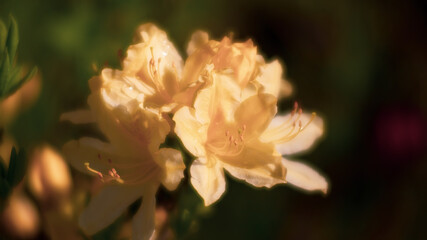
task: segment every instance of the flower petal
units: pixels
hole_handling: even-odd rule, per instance
[[[82,124],[91,123],[95,122],[95,118],[90,110],[75,110],[77,111],[68,112],[61,114],[60,119],[62,121],[69,121],[73,123],[74,124]]]
[[[143,185],[106,185],[98,194],[93,197],[85,210],[84,210],[79,219],[79,224],[86,234],[91,235],[96,233],[114,222],[115,219],[120,216],[127,207],[139,197],[140,197],[145,189]]]
[[[268,93],[273,95],[276,97],[278,97],[281,88],[282,76],[282,68],[278,60],[275,60],[275,61],[260,67],[261,73],[257,79],[256,78],[257,82],[263,86],[263,91],[264,93]]]
[[[208,33],[199,30],[193,33],[190,41],[187,47],[187,55],[189,56],[197,49],[205,44],[209,41],[209,37]]]
[[[184,88],[191,84],[195,83],[200,80],[201,74],[205,71],[208,64],[209,64],[216,53],[219,42],[215,41],[209,41],[206,44],[198,48],[186,59],[183,71],[183,78],[180,84],[181,88]]]
[[[175,128],[175,132],[181,140],[184,145],[188,151],[190,151],[193,155],[198,156],[204,156],[205,152],[204,148],[202,144],[204,141],[202,138],[203,133],[200,133],[201,125],[197,120],[194,113],[194,109],[187,107],[183,107],[178,110],[175,114],[173,118],[176,124]]]
[[[183,171],[185,168],[185,164],[184,164],[181,152],[175,149],[169,148],[161,148],[156,154],[155,159],[157,163],[163,169],[164,175],[162,183],[168,190],[172,191],[176,189],[184,175]]]
[[[325,195],[328,190],[328,184],[325,178],[321,175],[315,170],[309,166],[300,162],[290,161],[282,157],[282,162],[284,166],[285,166],[287,170],[287,174],[286,178],[287,182],[299,188],[309,191],[322,191]]]
[[[276,104],[277,100],[273,95],[269,94],[259,94],[248,98],[242,102],[235,112],[235,118],[237,123],[243,126],[244,124],[246,127],[246,132],[249,137],[257,137],[266,129],[274,115],[276,114],[277,110]]]
[[[82,172],[87,174],[91,173],[95,176],[99,176],[99,174],[103,174],[102,180],[105,180],[105,177],[109,178],[108,174],[111,169],[114,168],[120,176],[120,179],[128,183],[143,183],[160,177],[161,170],[159,166],[152,160],[150,156],[145,157],[150,159],[145,159],[143,155],[136,158],[124,157],[120,154],[118,154],[114,147],[111,144],[105,143],[97,139],[85,137],[80,139],[67,142],[63,147],[63,153],[67,160],[73,167]],[[88,167],[84,164],[89,163]]]
[[[225,156],[221,157],[224,167],[230,174],[251,184],[257,187],[270,187],[278,183],[285,183],[286,170],[281,163],[281,157],[276,152],[273,144],[268,144],[260,142],[256,140],[252,140],[245,144],[245,147],[238,156],[228,157]]]
[[[88,169],[85,167],[85,163],[89,163],[91,167],[98,170],[103,172],[108,171],[109,167],[107,163],[107,159],[118,157],[114,153],[114,148],[109,144],[101,141],[97,139],[85,137],[78,140],[73,140],[68,142],[63,146],[62,150],[67,161],[76,169],[84,173],[89,173]],[[106,158],[105,161],[100,160],[98,156]]]
[[[198,193],[204,200],[205,206],[207,206],[217,201],[221,197],[225,190],[226,186],[223,170],[219,163],[216,159],[211,159],[207,162],[205,158],[197,158],[192,164],[190,168],[191,179],[191,183]]]
[[[149,240],[154,233],[155,227],[155,215],[156,199],[155,197],[157,189],[157,185],[150,185],[152,186],[147,186],[143,194],[143,200],[141,205],[139,209],[133,218],[132,223],[132,239],[137,240]]]
[[[271,164],[261,167],[247,169],[245,168],[235,167],[231,165],[224,164],[224,168],[233,176],[239,179],[243,180],[252,185],[256,187],[265,187],[269,188],[279,183],[286,183],[285,179],[286,169],[281,166],[278,168],[273,164]]]
[[[291,136],[298,131],[296,130],[292,130],[292,121],[288,120],[292,118],[290,114],[282,116],[276,116],[272,121],[265,132],[261,136],[261,140],[264,142],[272,142],[276,144],[276,148],[281,154],[286,155],[308,150],[313,144],[323,133],[323,121],[320,117],[309,114],[302,113],[299,119],[304,129],[295,136]]]

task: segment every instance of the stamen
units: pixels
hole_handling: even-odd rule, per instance
[[[108,171],[109,175],[105,175],[98,171],[90,167],[90,165],[88,162],[84,163],[84,164],[89,171],[97,175],[102,182],[108,182],[114,180],[120,183],[123,183],[123,181],[120,177],[115,169],[113,167],[112,169]]]
[[[309,121],[304,125],[303,125],[301,120],[298,121],[299,129],[294,133],[296,122],[294,121],[292,125],[293,125],[292,129],[285,135],[282,138],[278,139],[278,142],[284,142],[289,141],[296,137],[298,135],[314,120],[316,116],[316,113],[313,112],[311,117]]]
[[[296,102],[295,100],[293,109],[296,111],[298,109],[298,105],[299,107],[297,100]]]

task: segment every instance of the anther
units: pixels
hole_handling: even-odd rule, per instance
[[[295,101],[294,104],[294,108],[292,109],[297,110],[298,109],[298,105],[299,106],[297,101]]]

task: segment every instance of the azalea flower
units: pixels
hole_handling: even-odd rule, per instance
[[[201,31],[197,31],[192,36],[187,48],[188,59],[186,60],[183,72],[183,82],[188,84],[207,80],[208,73],[211,69],[217,72],[229,72],[232,76],[233,81],[242,89],[250,87],[256,89],[261,88],[264,93],[268,93],[277,97],[290,95],[292,91],[290,83],[282,78],[283,68],[277,59],[267,64],[263,57],[257,53],[257,48],[250,39],[244,42],[237,42],[233,43],[229,37],[224,37],[221,41],[209,40],[208,33]]]
[[[126,75],[126,81],[130,87],[129,91],[134,90],[143,103],[147,107],[158,109],[163,112],[170,112],[176,109],[182,104],[191,104],[194,99],[194,95],[201,85],[200,83],[193,82],[183,85],[182,80],[183,60],[173,45],[169,40],[165,32],[150,23],[139,26],[136,36],[136,44],[130,46],[127,51],[127,56],[123,62],[123,74]]]
[[[175,113],[174,120],[176,124],[175,131],[185,146],[196,158],[190,167],[191,183],[204,200],[206,206],[211,204],[218,200],[224,192],[226,187],[223,169],[227,170],[231,175],[257,187],[271,187],[277,184],[287,182],[307,190],[319,190],[326,191],[327,183],[323,177],[306,165],[290,161],[280,156],[303,150],[322,134],[322,120],[314,115],[308,117],[299,109],[295,109],[287,121],[283,121],[286,117],[280,116],[273,118],[277,111],[277,98],[273,95],[259,91],[254,94],[244,94],[244,91],[239,91],[239,81],[227,81],[227,75],[212,71],[210,75],[212,79],[212,85],[200,91],[196,99],[193,107],[183,107]]]
[[[62,149],[72,165],[77,169],[94,175],[107,184],[91,201],[80,217],[79,224],[87,234],[91,235],[108,226],[133,202],[142,196],[142,204],[133,219],[133,239],[148,239],[153,235],[154,225],[155,195],[159,185],[163,184],[168,190],[174,190],[183,176],[184,165],[180,151],[169,148],[159,148],[160,144],[164,142],[166,136],[170,131],[169,123],[153,100],[146,100],[154,95],[147,95],[148,83],[136,78],[148,65],[137,67],[136,63],[131,63],[125,60],[123,71],[108,69],[104,69],[99,77],[92,78],[89,82],[91,93],[88,99],[90,110],[82,110],[63,114],[60,118],[77,123],[87,123],[96,122],[107,138],[108,142],[93,138],[86,137],[66,143]],[[165,70],[157,69],[155,74],[151,69],[151,76],[160,76],[152,81],[161,79]],[[172,60],[168,59],[168,55],[164,55],[163,62],[172,64],[176,56],[171,54]],[[157,48],[146,46],[154,53]],[[135,69],[139,70],[133,76],[131,72]],[[143,25],[142,29],[154,25]],[[152,82],[151,89],[157,83]]]

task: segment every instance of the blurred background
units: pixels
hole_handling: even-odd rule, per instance
[[[427,239],[427,134],[427,2],[421,0],[405,1],[305,0],[293,1],[161,0],[155,1],[117,0],[65,1],[1,0],[0,5],[0,18],[6,21],[11,12],[19,24],[20,43],[17,55],[19,62],[29,67],[37,65],[40,91],[34,103],[20,112],[4,126],[3,134],[9,136],[17,145],[30,149],[38,149],[41,142],[58,151],[67,140],[89,134],[100,134],[90,127],[75,126],[59,121],[59,115],[63,112],[87,107],[88,80],[104,66],[120,68],[119,56],[131,44],[135,29],[142,23],[153,22],[167,31],[169,37],[184,58],[186,46],[192,33],[199,29],[208,31],[213,39],[219,39],[233,31],[236,41],[252,38],[267,60],[279,59],[286,67],[286,76],[295,89],[292,97],[282,100],[279,107],[283,111],[291,109],[294,101],[298,101],[307,111],[316,111],[326,122],[326,135],[311,151],[291,157],[310,163],[329,178],[330,192],[326,197],[319,194],[307,194],[287,186],[277,186],[270,190],[254,188],[228,177],[228,190],[222,200],[208,208],[203,208],[201,200],[186,180],[176,192],[171,193],[161,190],[158,195],[158,217],[165,222],[165,239],[242,239]],[[27,184],[22,187],[27,203],[32,204],[36,225],[32,234],[20,236],[7,235],[4,227],[0,228],[1,233],[9,238],[52,239],[52,233],[72,224],[82,207],[73,208],[70,219],[64,221],[53,213],[64,211],[82,198],[86,198],[91,179],[69,169],[73,180],[67,198],[68,204],[57,208],[37,197]],[[119,239],[134,210],[135,205],[109,228],[92,239]],[[71,230],[62,230],[63,240],[67,236],[85,239],[76,227]],[[59,227],[51,224],[63,221]]]

